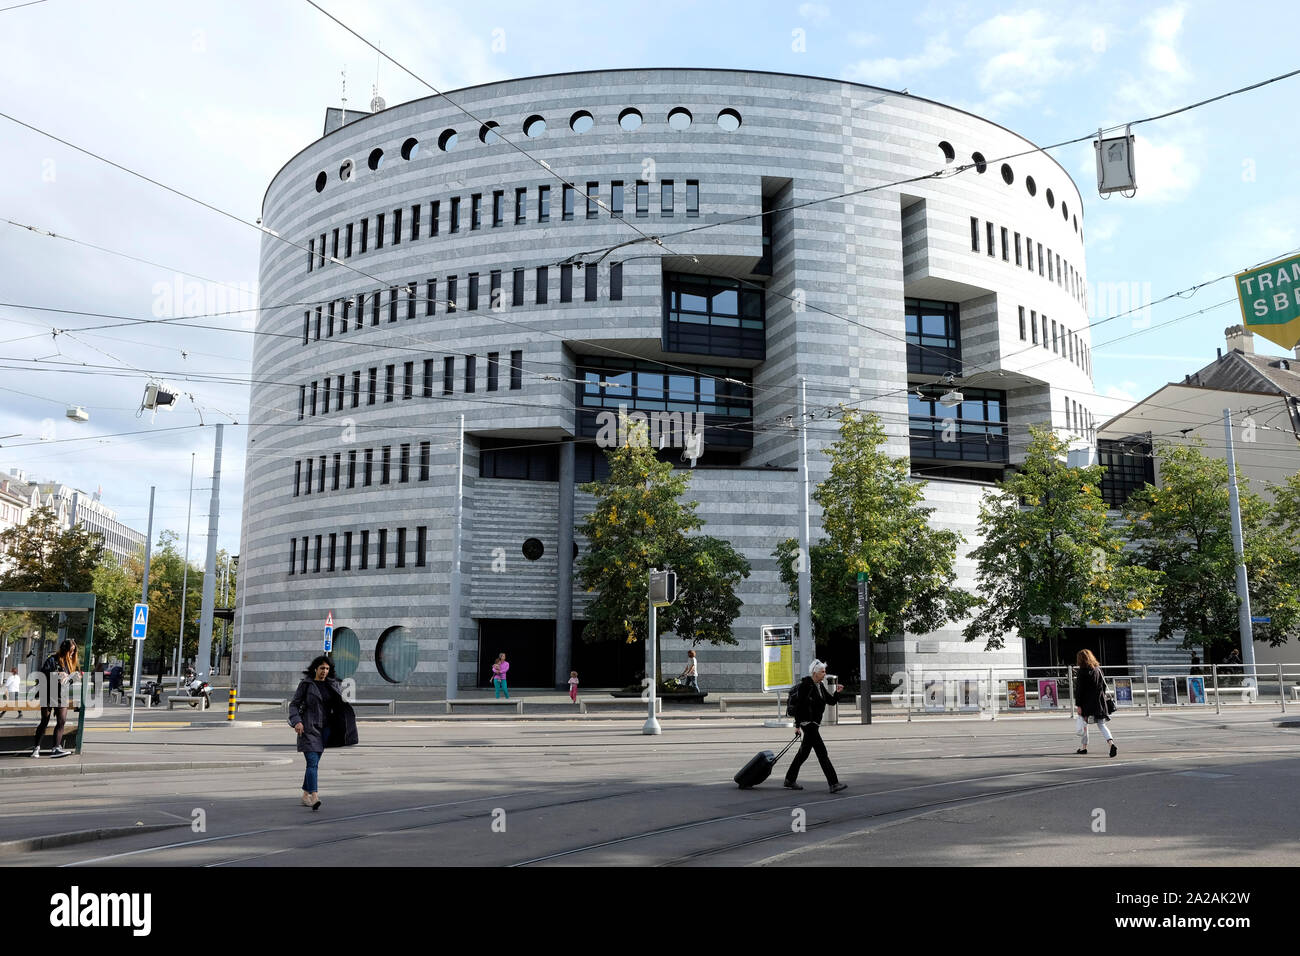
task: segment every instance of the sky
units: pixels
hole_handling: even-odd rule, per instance
[[[94,491],[130,526],[145,530],[150,484],[156,486],[155,531],[192,529],[191,557],[203,562],[216,423],[224,423],[219,545],[238,553],[259,241],[258,230],[16,124],[19,120],[252,224],[271,176],[298,151],[320,136],[325,107],[339,105],[345,69],[350,106],[367,105],[377,76],[376,54],[304,0],[37,0],[0,0],[0,114],[0,198],[0,467]],[[609,4],[318,0],[319,4],[440,90],[530,75],[603,68],[712,67],[810,74],[897,89],[971,111],[1046,146],[1186,106],[1300,68],[1290,32],[1291,4],[1211,2],[1054,4],[803,2]],[[1294,123],[1300,76],[1137,127],[1135,197],[1099,198],[1091,143],[1051,150],[1081,190],[1093,322],[1181,292],[1185,294],[1094,327],[1093,348],[1098,411],[1107,415],[1212,361],[1226,327],[1242,321],[1230,279],[1187,293],[1193,286],[1300,249],[1300,124]],[[384,63],[377,84],[389,106],[430,94],[422,84]],[[173,410],[139,413],[144,386],[152,380],[173,384],[182,396]],[[64,417],[69,405],[84,406],[91,418],[82,424]],[[1285,354],[1257,336],[1257,352]],[[193,508],[186,506],[194,462]]]

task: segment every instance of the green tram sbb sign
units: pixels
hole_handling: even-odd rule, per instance
[[[1293,256],[1238,274],[1235,279],[1245,327],[1286,349],[1293,349],[1300,340],[1300,256]]]

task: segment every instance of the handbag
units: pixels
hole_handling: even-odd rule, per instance
[[[1081,737],[1086,732],[1086,720],[1081,715],[1077,714],[1075,716],[1075,725],[1074,734]]]
[[[1114,697],[1107,695],[1105,698],[1106,708],[1108,714],[1113,714],[1117,707],[1117,703]]]

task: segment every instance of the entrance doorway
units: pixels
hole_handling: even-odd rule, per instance
[[[554,688],[554,620],[540,619],[481,619],[479,624],[478,664],[477,687],[492,688],[491,667],[500,652],[505,652],[510,666],[507,679],[509,688]]]
[[[1073,667],[1078,652],[1086,648],[1094,654],[1103,668],[1126,669],[1127,663],[1128,632],[1124,629],[1106,628],[1066,628],[1063,637],[1037,642],[1026,642],[1026,667],[1052,667],[1060,671],[1060,676],[1064,678],[1066,670]]]

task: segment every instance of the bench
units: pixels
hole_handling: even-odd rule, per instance
[[[452,714],[454,706],[505,706],[514,707],[517,714],[522,715],[524,703],[523,698],[509,699],[475,698],[445,700],[445,713]]]
[[[719,697],[720,712],[726,713],[729,705],[763,705],[772,706],[784,699],[784,693],[778,695],[775,691],[767,694],[743,695],[734,695]]]
[[[173,696],[168,698],[168,711],[174,709],[176,705],[188,705],[192,708],[196,706],[201,710],[206,710],[210,709],[210,704],[207,698],[201,696],[197,697],[179,696]]]
[[[127,695],[126,696],[132,699],[141,700],[146,708],[151,708],[151,700],[153,695],[143,691],[133,692]]]
[[[241,697],[236,700],[237,708],[246,705],[271,705],[280,707],[287,715],[288,707],[290,701],[286,698],[263,698]]]
[[[647,700],[633,697],[634,698],[596,698],[579,700],[579,713],[587,714],[592,706],[597,708],[606,707],[618,708],[623,707],[631,707],[643,712],[648,712]],[[663,703],[663,697],[655,696],[655,710],[656,714],[662,713]]]
[[[389,714],[395,714],[396,710],[396,699],[371,699],[367,700],[359,699],[348,701],[352,707],[375,706],[381,706],[386,707]]]

